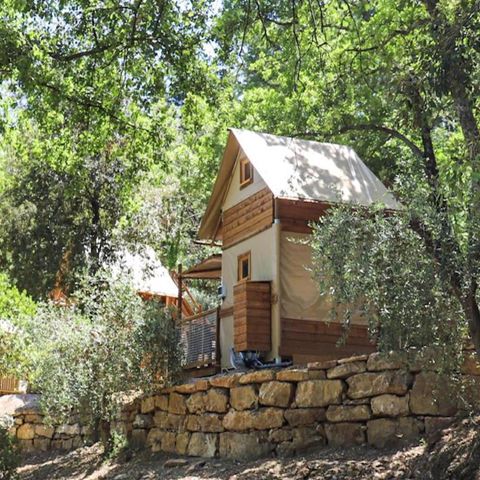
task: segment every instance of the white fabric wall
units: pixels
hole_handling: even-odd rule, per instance
[[[298,242],[309,238],[308,234],[302,234],[282,232],[281,239],[280,273],[281,293],[281,317],[310,320],[329,320],[329,315],[331,304],[327,298],[321,296],[308,268],[311,266],[312,256],[311,246]],[[351,323],[366,324],[366,320],[358,316],[354,316]]]
[[[237,204],[261,190],[267,186],[256,170],[254,168],[253,177],[253,182],[242,189],[240,189],[240,169],[239,167],[241,159],[246,158],[245,154],[241,148],[236,160],[231,182],[222,207],[223,211]]]
[[[251,253],[251,280],[256,281],[272,281],[273,277],[274,262],[272,245],[274,240],[273,233],[273,228],[266,230],[223,251],[222,256],[222,282],[226,289],[226,297],[222,304],[222,308],[228,308],[233,306],[233,288],[237,281],[237,263],[238,255],[250,251]],[[223,367],[229,366],[229,362],[230,352],[234,342],[233,325],[233,316],[221,318],[220,329],[221,362]],[[272,282],[272,293],[276,291],[276,287]]]

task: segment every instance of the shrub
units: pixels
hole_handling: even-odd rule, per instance
[[[11,425],[11,417],[0,417],[0,480],[16,480],[18,477],[16,470],[19,464],[20,460],[16,443],[14,438],[8,433],[8,429]]]
[[[180,370],[179,338],[171,313],[155,301],[143,302],[126,280],[109,283],[103,274],[85,282],[77,291],[71,305],[66,307],[52,304],[41,305],[30,326],[30,334],[36,339],[37,349],[30,359],[35,366],[33,380],[34,386],[42,395],[42,407],[50,419],[66,419],[73,411],[81,413],[82,422],[90,425],[94,433],[94,440],[103,439],[108,451],[110,445],[110,421],[117,415],[125,396],[137,392],[147,392],[171,382]]]

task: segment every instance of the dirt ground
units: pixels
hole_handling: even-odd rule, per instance
[[[172,479],[199,480],[208,479],[251,480],[339,480],[354,479],[377,480],[386,479],[451,480],[480,480],[480,423],[478,418],[462,421],[442,433],[401,450],[381,451],[366,446],[347,449],[320,448],[307,454],[290,458],[270,458],[254,461],[242,462],[219,459],[182,458],[159,454],[125,452],[117,460],[106,462],[102,459],[101,448],[97,445],[62,454],[44,453],[27,457],[19,470],[20,480],[168,480]]]

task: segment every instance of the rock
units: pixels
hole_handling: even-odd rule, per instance
[[[48,438],[35,438],[33,441],[34,450],[47,451],[50,449],[51,445],[51,440]]]
[[[188,415],[186,422],[186,426],[187,430],[195,432],[195,431],[208,432],[222,432],[224,429],[222,423],[222,417],[217,414],[204,414],[202,415]]]
[[[142,399],[141,404],[141,410],[140,410],[142,414],[152,413],[155,409],[155,397],[150,396],[146,398]]]
[[[470,354],[465,354],[464,362],[461,370],[463,374],[472,375],[480,375],[480,362],[477,361],[476,356],[475,354],[469,353]]]
[[[240,378],[245,374],[241,373],[233,373],[233,374],[213,376],[209,380],[210,385],[213,387],[227,388],[231,388],[237,386]]]
[[[183,430],[185,422],[186,417],[182,415],[169,414],[168,413],[165,421],[164,428],[172,430],[179,431]]]
[[[413,414],[424,415],[452,416],[456,413],[457,409],[453,387],[449,382],[447,377],[433,372],[423,372],[416,375],[414,383],[410,393],[410,409]]]
[[[219,453],[220,457],[225,457],[239,460],[252,459],[263,457],[271,453],[272,447],[268,442],[266,433],[262,432],[240,433],[226,432],[220,434],[220,440]]]
[[[175,387],[175,392],[180,393],[193,393],[208,390],[209,384],[208,380],[202,379],[201,379],[194,382],[186,384],[183,384]]]
[[[425,417],[424,421],[425,423],[425,432],[429,435],[438,431],[448,428],[455,421],[455,417]]]
[[[216,453],[217,449],[218,438],[217,434],[211,433],[206,434],[197,432],[192,434],[189,442],[187,451],[188,455],[192,456],[209,457],[214,457]]]
[[[78,423],[74,424],[65,424],[61,425],[56,428],[56,433],[59,434],[63,434],[71,436],[78,435],[82,434],[81,433],[81,426]],[[151,426],[151,416],[144,416],[149,418],[150,420],[147,426]],[[148,428],[146,427],[141,427],[144,428]]]
[[[161,449],[163,452],[174,453],[176,452],[176,433],[172,432],[163,432],[163,434],[161,438]]]
[[[30,423],[39,424],[43,423],[44,419],[44,417],[43,415],[35,414],[26,414],[24,418],[25,423]]]
[[[133,429],[131,435],[130,444],[135,448],[139,448],[144,446],[146,442],[147,436],[146,430],[142,429]]]
[[[339,380],[311,380],[303,382],[299,382],[297,388],[295,402],[298,407],[321,407],[333,404],[337,404],[341,402],[343,390],[343,383]]]
[[[176,443],[176,452],[180,455],[184,455],[188,452],[188,447],[191,435],[189,432],[185,432],[177,434]]]
[[[341,405],[332,405],[327,408],[326,417],[329,422],[346,422],[365,421],[371,419],[371,411],[368,405],[349,406]]]
[[[17,445],[18,443],[19,450],[23,453],[33,452],[34,450],[33,440],[23,440],[19,439]],[[60,443],[61,445],[61,440]]]
[[[152,427],[153,423],[153,419],[152,415],[146,414],[137,414],[133,423],[133,428],[138,428],[147,429]],[[70,429],[70,425],[64,425],[57,428],[57,433],[65,433],[70,435],[74,433]],[[80,433],[80,430],[77,432]]]
[[[313,425],[316,423],[321,422],[325,420],[325,409],[319,408],[307,408],[303,409],[302,408],[296,409],[285,410],[284,414],[285,418],[290,426],[294,427],[301,426]]]
[[[405,354],[401,352],[394,352],[393,351],[386,353],[382,352],[378,352],[372,353],[369,357],[367,361],[367,370],[372,371],[394,370],[399,369],[404,369],[407,365],[407,359]]]
[[[150,448],[151,448],[152,452],[159,452],[161,449],[161,445],[162,437],[164,433],[163,431],[157,428],[153,428],[149,430],[149,431],[146,438],[146,446]]]
[[[188,412],[195,414],[202,413],[205,411],[205,393],[201,392],[197,392],[190,396],[186,401],[186,405]]]
[[[25,423],[17,428],[16,434],[18,439],[21,440],[32,440],[35,436],[34,424]]]
[[[286,382],[274,381],[262,383],[261,385],[258,398],[260,404],[268,406],[288,407],[293,398],[294,389],[292,384]]]
[[[236,411],[232,410],[227,413],[223,419],[223,425],[226,430],[243,431],[252,429],[261,430],[265,430],[273,428],[278,428],[282,426],[284,422],[283,413],[283,409],[271,408],[263,408],[256,411],[247,410],[243,411]]]
[[[338,360],[337,362],[339,365],[348,363],[359,362],[364,362],[368,360],[369,356],[368,354],[364,354],[362,355],[358,355],[342,359]]]
[[[386,394],[371,398],[371,406],[373,415],[377,416],[386,417],[390,417],[407,416],[409,413],[409,398],[408,393],[405,397],[400,397],[393,395],[389,394]]]
[[[183,467],[187,465],[188,465],[188,461],[184,459],[174,458],[176,459],[169,459],[164,462],[163,467],[166,468],[174,468]]]
[[[310,370],[326,370],[334,367],[338,364],[336,360],[327,360],[329,361],[311,362],[307,364],[307,368]]]
[[[329,445],[336,447],[349,447],[366,443],[365,432],[366,427],[364,425],[357,423],[337,423],[333,424],[325,424],[325,430]]]
[[[233,408],[237,410],[244,410],[254,408],[257,406],[258,398],[254,385],[246,385],[244,386],[235,387],[230,390],[230,403]]]
[[[349,386],[347,394],[352,399],[375,396],[388,393],[392,394],[403,395],[407,392],[411,381],[411,375],[405,371],[386,371],[380,373],[368,372],[355,375],[346,380]]]
[[[154,397],[154,401],[155,407],[156,408],[163,411],[167,411],[168,409],[168,395],[158,395]]]
[[[366,362],[346,362],[348,363],[343,363],[336,366],[332,368],[327,371],[327,378],[330,379],[337,379],[337,378],[341,379],[349,377],[357,373],[361,373],[365,372],[366,368]]]
[[[54,432],[54,427],[44,425],[36,424],[34,428],[35,433],[37,436],[49,438],[49,439],[53,438]]]
[[[326,379],[326,374],[324,370],[308,370],[308,378],[309,380]]]
[[[0,412],[4,415],[10,415],[15,416],[21,414],[36,414],[40,413],[40,395],[34,394],[16,394],[12,395],[6,395],[0,396]]]
[[[156,411],[153,417],[153,422],[155,426],[161,428],[165,428],[167,420],[167,416],[168,416],[167,412],[163,411]]]
[[[295,453],[303,452],[320,445],[324,445],[326,443],[325,438],[325,434],[322,426],[320,424],[317,428],[305,427],[301,427],[293,429],[292,434],[293,432],[291,445]]]
[[[244,374],[239,380],[239,384],[257,383],[261,383],[274,380],[275,374],[273,370],[266,369]]]
[[[304,381],[309,379],[309,373],[307,369],[285,369],[277,372],[276,376],[276,380],[280,381],[295,382]]]
[[[367,421],[367,431],[368,443],[378,448],[383,448],[388,446],[403,445],[408,443],[418,438],[422,429],[422,423],[417,419],[410,417],[402,417],[398,419],[378,419]]]
[[[282,428],[280,429],[274,429],[270,430],[269,437],[269,441],[275,443],[279,443],[289,441],[293,438],[293,433],[291,429],[287,428]]]
[[[204,400],[205,406],[205,410],[209,412],[223,413],[227,411],[228,407],[228,395],[227,390],[218,388],[211,388],[205,395]]]
[[[186,401],[184,396],[176,392],[172,392],[169,396],[168,412],[176,414],[184,415],[186,412]]]

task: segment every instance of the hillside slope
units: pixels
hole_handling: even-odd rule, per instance
[[[396,479],[422,479],[471,480],[480,479],[480,417],[462,420],[433,437],[401,450],[380,451],[369,447],[359,447],[348,449],[323,448],[292,458],[272,458],[248,462],[237,462],[224,459],[210,459],[174,458],[161,454],[128,454],[113,462],[102,462],[101,449],[98,445],[83,448],[67,454],[55,455],[51,453],[27,457],[19,471],[21,480],[108,480],[199,479],[264,480],[298,480],[302,479],[331,480],[363,479],[367,480]]]

